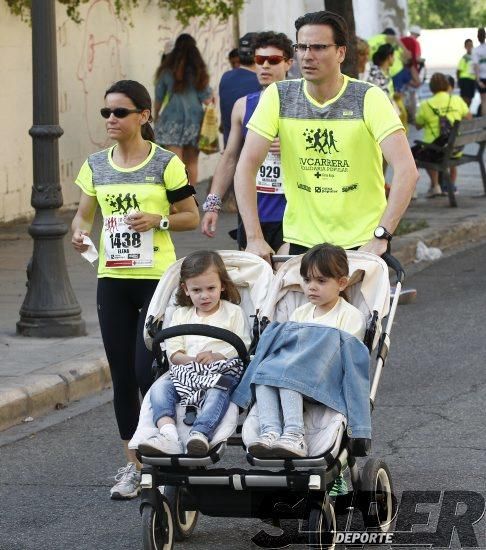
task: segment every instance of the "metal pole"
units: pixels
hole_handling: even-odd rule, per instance
[[[63,202],[59,176],[59,162],[58,139],[64,132],[59,125],[56,46],[55,0],[33,0],[31,9],[32,33],[33,97],[33,125],[29,132],[33,139],[33,182],[31,204],[36,210],[34,219],[28,230],[34,241],[33,255],[27,268],[27,293],[20,311],[20,319],[17,323],[17,333],[26,336],[53,337],[80,336],[86,334],[84,321],[81,317],[81,310],[71,286],[66,266],[63,244],[63,239],[69,228],[59,217],[57,210]]]

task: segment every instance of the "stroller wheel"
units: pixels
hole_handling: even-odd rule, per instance
[[[161,489],[169,504],[172,515],[174,527],[174,536],[176,541],[183,541],[191,536],[197,524],[199,512],[183,510],[181,506],[181,499],[182,493],[185,489],[180,487],[168,486],[163,486]]]
[[[161,495],[160,500],[161,505],[159,509],[155,509],[151,505],[147,504],[142,508],[142,530],[143,550],[172,550],[174,545],[174,528],[171,510],[168,502],[166,498]]]
[[[327,495],[320,506],[312,506],[308,520],[308,547],[319,550],[331,550],[335,548],[336,519],[333,505]]]
[[[391,475],[388,466],[384,461],[376,459],[369,459],[366,463],[361,474],[360,501],[360,506],[362,513],[364,522],[366,527],[383,532],[389,531],[396,512],[397,506],[396,498],[393,491],[393,485]]]

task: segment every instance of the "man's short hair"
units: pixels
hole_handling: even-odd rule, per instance
[[[259,48],[263,48],[267,47],[272,46],[278,49],[282,50],[284,57],[288,59],[292,59],[293,55],[292,42],[284,33],[276,33],[272,31],[265,31],[258,34],[254,43],[254,51]]]
[[[478,40],[480,43],[484,43],[485,41],[485,29],[484,27],[480,27],[479,29],[478,27],[477,36]]]
[[[240,64],[245,66],[249,66],[254,64],[254,43],[258,34],[259,33],[251,32],[246,34],[242,37],[239,40],[238,54],[240,59]]]
[[[383,30],[382,34],[392,36],[396,36],[397,33],[396,32],[393,28],[389,27],[388,27]]]
[[[320,11],[305,14],[305,15],[298,18],[295,22],[296,34],[300,29],[300,28],[306,25],[327,25],[331,27],[333,31],[333,35],[334,43],[338,46],[348,46],[348,30],[346,22],[340,15],[329,11]]]

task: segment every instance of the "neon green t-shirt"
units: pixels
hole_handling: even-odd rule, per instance
[[[471,79],[475,81],[476,77],[473,66],[472,56],[466,53],[460,60],[458,64],[459,79]]]
[[[434,112],[434,110],[438,111],[441,116],[447,116],[451,123],[462,120],[469,111],[468,106],[460,96],[456,95],[451,95],[447,92],[443,91],[437,93],[431,98],[421,103],[416,116],[416,123],[424,128],[423,142],[427,143],[431,143],[440,135],[439,118]]]
[[[369,54],[369,58],[371,61],[374,54],[377,50],[378,50],[380,46],[386,43],[387,43],[387,35],[383,34],[378,34],[371,37],[367,40],[370,50]]]
[[[263,93],[256,109],[247,126],[251,130],[271,141],[278,135],[280,142],[284,192],[287,200],[283,223],[284,241],[308,247],[324,242],[350,248],[362,245],[371,239],[386,206],[382,165],[382,154],[379,143],[393,132],[403,130],[403,126],[388,97],[376,86],[344,76],[344,83],[336,97],[321,105],[308,94],[305,80],[287,80],[270,85]]]
[[[187,197],[195,192],[188,183],[185,166],[177,156],[151,142],[151,151],[146,159],[139,165],[129,168],[122,168],[115,165],[112,156],[114,147],[90,155],[81,168],[75,183],[88,195],[96,197],[104,219],[99,246],[98,278],[104,277],[130,279],[159,279],[163,273],[176,259],[174,248],[169,231],[150,230],[143,233],[124,233],[126,227],[116,232],[117,222],[121,222],[121,218],[134,210],[167,216],[169,212],[170,204]],[[132,267],[123,267],[131,263],[127,258],[140,256],[142,266]],[[113,248],[113,261],[106,257],[107,246]],[[141,241],[145,245],[145,257],[139,254]],[[118,264],[122,267],[110,267]],[[131,260],[135,266],[137,261]]]

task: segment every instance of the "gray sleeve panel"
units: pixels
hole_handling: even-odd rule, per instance
[[[89,156],[88,162],[93,174],[93,185],[99,185],[122,184],[153,184],[164,185],[164,180],[163,175],[168,164],[175,154],[156,146],[155,151],[149,162],[138,170],[130,171],[120,171],[113,169],[109,162],[108,157],[109,149],[98,152]]]
[[[291,80],[289,81],[281,81],[277,83],[280,101],[280,117],[308,120],[323,119],[341,120],[358,119],[363,119],[364,113],[364,98],[366,93],[372,85],[366,82],[350,80],[342,96],[336,101],[324,108],[315,107],[306,97],[304,91],[304,80]]]

